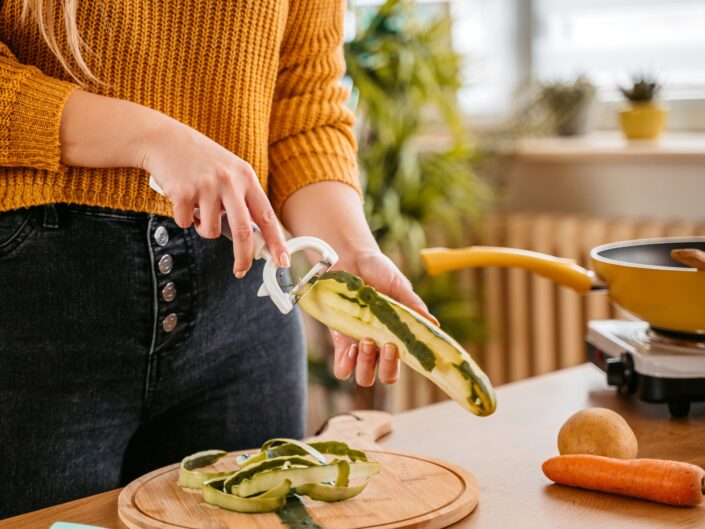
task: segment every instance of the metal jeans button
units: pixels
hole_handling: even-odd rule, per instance
[[[169,240],[169,235],[167,230],[164,226],[160,226],[156,228],[156,229],[153,235],[154,239],[159,246],[165,246]]]
[[[164,331],[168,333],[173,331],[176,326],[178,321],[178,316],[174,313],[170,313],[163,319],[162,323],[162,327]]]
[[[174,282],[168,282],[163,288],[161,294],[164,301],[169,302],[173,301],[176,296],[176,288]]]
[[[171,272],[173,268],[173,258],[169,254],[165,254],[159,259],[158,264],[158,269],[161,274],[165,275]]]

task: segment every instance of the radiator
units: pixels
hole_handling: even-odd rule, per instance
[[[493,268],[466,272],[468,279],[479,289],[482,311],[488,331],[488,340],[483,344],[468,348],[483,367],[495,385],[499,385],[582,363],[585,359],[584,337],[588,320],[624,317],[610,304],[605,292],[594,292],[581,296],[566,288],[559,287],[548,280],[524,271]],[[597,245],[623,240],[654,237],[705,235],[705,219],[702,223],[673,221],[617,219],[549,213],[517,212],[489,219],[485,224],[482,235],[476,238],[480,244],[521,248],[574,259],[583,266],[589,267],[589,250]],[[388,393],[386,407],[398,411],[428,404],[446,398],[435,386],[406,367],[397,383]]]

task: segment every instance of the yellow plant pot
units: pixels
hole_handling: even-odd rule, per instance
[[[620,122],[621,128],[625,136],[629,139],[654,139],[659,137],[663,132],[666,125],[668,110],[660,106],[649,103],[643,104],[634,104],[631,108],[620,111]]]

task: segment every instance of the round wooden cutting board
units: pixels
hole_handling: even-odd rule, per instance
[[[443,462],[403,453],[383,451],[374,441],[391,430],[391,415],[381,412],[365,411],[332,419],[324,433],[312,440],[336,439],[348,442],[351,446],[365,450],[370,460],[379,461],[381,468],[380,474],[372,477],[368,486],[359,496],[347,501],[332,503],[319,502],[304,498],[307,509],[316,522],[326,529],[399,528],[416,528],[433,529],[445,527],[467,516],[477,506],[479,488],[473,476],[464,470]],[[286,527],[276,514],[240,514],[204,504],[199,491],[181,489],[177,483],[179,465],[175,464],[152,472],[134,481],[121,492],[118,502],[118,510],[121,520],[132,529],[218,529],[246,527],[260,529],[280,529]],[[225,469],[234,467],[233,457],[225,457],[229,461],[215,467]]]

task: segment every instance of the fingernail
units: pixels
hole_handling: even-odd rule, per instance
[[[291,263],[290,262],[290,258],[287,252],[282,252],[280,256],[280,261],[282,269],[283,268],[289,268]]]
[[[395,352],[394,348],[395,347],[390,344],[385,344],[383,347],[382,351],[383,357],[384,359],[389,361],[393,360],[395,356]]]
[[[361,341],[361,346],[363,351],[367,354],[369,354],[374,353],[375,345],[376,344],[372,341],[367,339],[365,339]]]
[[[349,359],[354,360],[357,355],[358,349],[358,345],[356,344],[352,344],[348,350],[348,351],[347,355]]]
[[[246,271],[236,271],[235,273],[235,277],[239,279],[243,278],[246,274]]]

